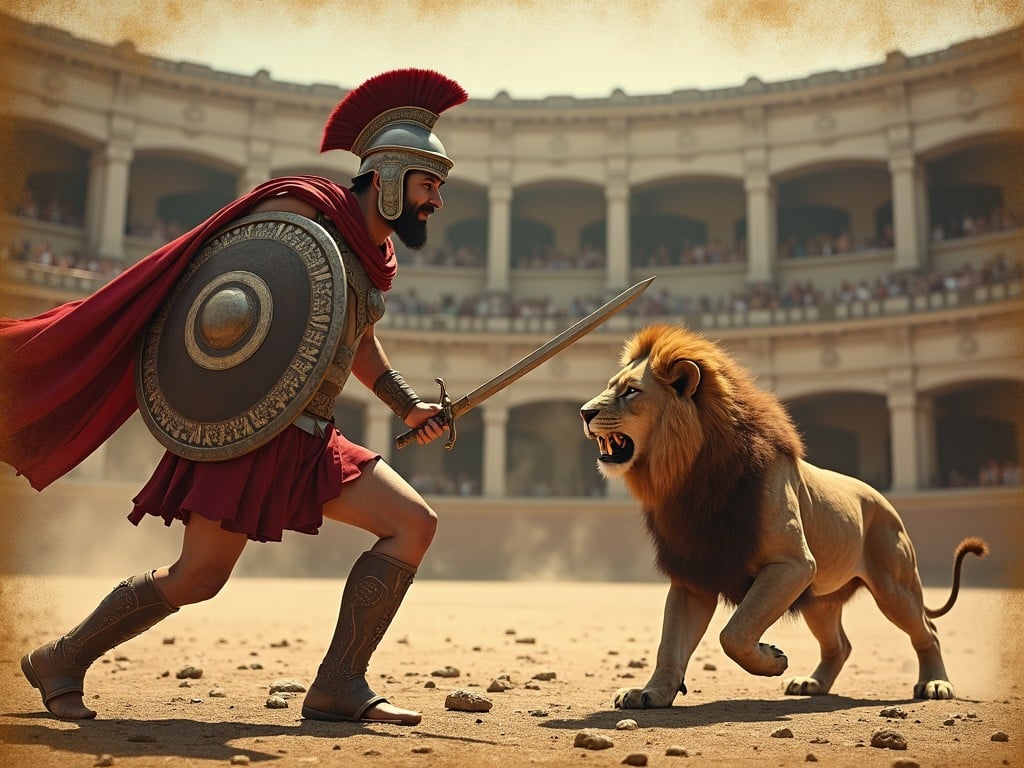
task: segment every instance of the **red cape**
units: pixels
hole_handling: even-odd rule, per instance
[[[386,292],[398,268],[390,239],[380,248],[370,238],[361,209],[350,191],[330,181],[313,175],[272,179],[226,206],[198,226],[144,258],[89,297],[59,306],[36,317],[24,319],[0,318],[0,460],[10,464],[39,491],[77,465],[116,431],[137,409],[134,385],[134,365],[140,338],[151,317],[198,249],[216,232],[266,198],[285,194],[297,197],[329,215],[345,239],[360,258],[375,286]]]

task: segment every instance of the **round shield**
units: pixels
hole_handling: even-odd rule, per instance
[[[347,293],[345,270],[336,244],[324,228],[302,215],[270,211],[238,219],[204,243],[151,320],[141,344],[136,369],[136,393],[141,415],[154,435],[171,453],[197,461],[221,461],[255,450],[287,427],[302,411],[322,383],[344,329]]]

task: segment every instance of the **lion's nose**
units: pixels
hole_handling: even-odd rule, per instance
[[[598,414],[599,410],[595,409],[581,408],[580,414],[585,423],[585,424],[589,424],[592,419]]]

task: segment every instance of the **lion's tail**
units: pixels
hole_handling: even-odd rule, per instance
[[[935,609],[924,608],[927,618],[936,618],[945,615],[954,605],[959,593],[962,563],[967,554],[973,554],[979,557],[985,557],[989,551],[987,543],[978,537],[970,537],[961,541],[954,552],[953,579],[951,594],[947,601],[941,608]]]

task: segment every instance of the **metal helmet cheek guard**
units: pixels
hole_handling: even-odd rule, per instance
[[[453,165],[441,142],[432,130],[442,111],[467,101],[469,95],[455,81],[430,70],[407,69],[387,72],[370,79],[349,93],[333,111],[325,126],[321,151],[339,148],[350,151],[360,157],[361,163],[355,178],[376,170],[380,174],[381,188],[377,209],[386,220],[393,221],[402,214],[405,175],[410,171],[417,170],[433,174],[444,180]]]

